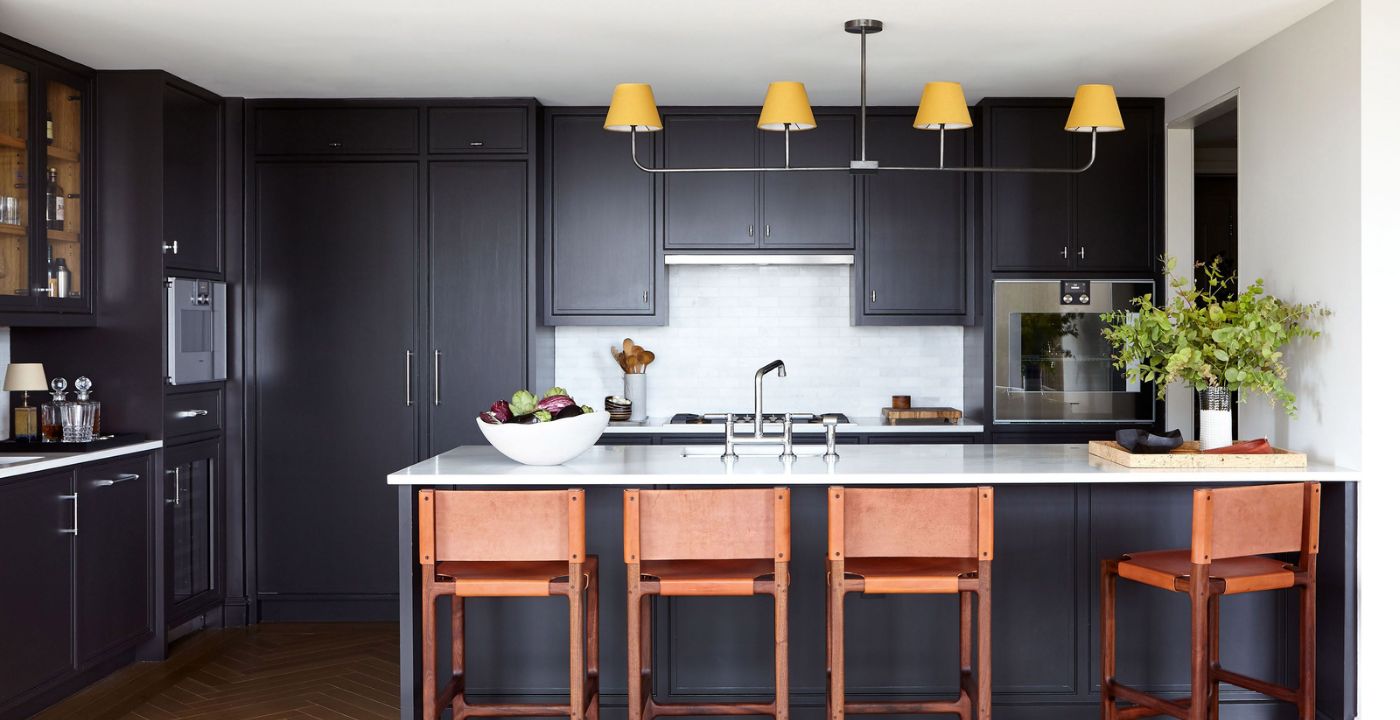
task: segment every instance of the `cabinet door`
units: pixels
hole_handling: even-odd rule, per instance
[[[72,471],[0,481],[0,639],[0,704],[72,670],[72,599],[73,541],[77,511],[72,493]]]
[[[549,232],[550,254],[548,271],[552,315],[593,321],[589,318],[616,316],[655,316],[657,308],[657,249],[655,241],[653,177],[636,168],[632,161],[629,134],[603,131],[603,114],[570,114],[551,117],[550,151],[547,158],[550,213]],[[637,137],[638,157],[645,163],[654,163],[652,132]]]
[[[522,107],[440,107],[428,109],[429,139],[429,153],[525,152],[528,148],[529,109]]]
[[[1074,251],[1075,268],[1087,270],[1116,270],[1148,272],[1153,270],[1153,249],[1160,222],[1157,205],[1160,148],[1155,140],[1161,132],[1156,111],[1153,107],[1127,105],[1121,108],[1126,130],[1103,134],[1098,137],[1098,151],[1094,166],[1077,176],[1075,218],[1077,246]],[[1089,138],[1075,136],[1076,165],[1088,161],[1090,147]]]
[[[969,246],[966,217],[968,177],[961,173],[890,172],[866,178],[865,241],[861,256],[862,308],[865,319],[907,316],[910,324],[925,322],[928,316],[960,316],[967,312]],[[882,161],[921,166],[937,166],[939,153],[937,133],[913,129],[907,117],[870,117],[869,153]],[[947,165],[967,164],[971,139],[968,132],[947,133]]]
[[[987,225],[991,245],[993,270],[1062,270],[1071,267],[1069,257],[1073,249],[1073,176],[1062,174],[992,173],[986,176],[987,200]],[[1063,129],[1068,107],[993,107],[988,108],[987,164],[994,166],[1040,167],[1069,167],[1074,160],[1071,139]]]
[[[110,650],[138,639],[147,634],[152,626],[151,587],[151,490],[154,485],[150,476],[149,455],[92,466],[84,466],[76,472],[77,492],[81,499],[78,516],[80,533],[76,541],[76,587],[77,609],[76,623],[78,663],[82,665]]]
[[[756,173],[687,173],[662,175],[664,244],[667,249],[719,248],[724,249],[755,247],[758,243],[757,203],[759,179]],[[663,159],[667,167],[752,167],[756,163],[758,134],[754,116],[668,115],[665,119]]]
[[[394,595],[398,570],[393,543],[383,542],[394,533],[396,498],[384,476],[417,460],[414,381],[424,362],[415,355],[419,166],[417,162],[260,163],[256,168],[254,240],[259,257],[259,295],[255,315],[257,337],[257,566],[259,592],[289,595]]]
[[[841,172],[790,173],[762,174],[762,230],[760,244],[764,248],[787,249],[813,248],[820,249],[849,249],[854,247],[855,227],[856,176]],[[855,119],[848,115],[818,115],[816,129],[790,134],[792,166],[847,166],[853,157],[855,130]],[[762,165],[782,167],[784,159],[784,134],[779,132],[762,132]]]
[[[526,300],[529,171],[525,161],[433,162],[429,179],[431,322],[431,453],[435,455],[464,443],[479,444],[484,442],[474,418],[491,403],[526,385],[526,330],[528,323]]]
[[[43,210],[35,204],[44,200],[44,192],[35,193],[34,185],[27,181],[34,171],[32,134],[33,74],[29,68],[6,56],[0,54],[0,309],[32,309],[35,299],[32,293],[32,254],[31,229],[34,222],[43,223]]]
[[[47,255],[45,266],[35,266],[34,287],[39,289],[39,308],[55,312],[81,312],[90,307],[89,296],[92,285],[87,261],[91,255],[84,217],[87,202],[85,183],[88,174],[86,168],[84,89],[87,83],[83,79],[51,72],[43,74],[43,106],[53,125],[53,140],[48,145],[42,168],[41,187],[45,188],[46,203],[42,220],[46,229],[45,241],[41,246]]]
[[[418,110],[413,108],[342,107],[298,108],[262,108],[257,111],[255,149],[258,154],[403,154],[418,152]]]
[[[218,598],[219,584],[218,560],[221,544],[219,528],[221,486],[221,442],[216,439],[172,447],[165,451],[166,476],[167,544],[169,556],[167,623],[175,624],[206,608]]]
[[[168,269],[215,275],[222,273],[223,255],[220,191],[221,108],[220,104],[169,84],[164,87],[163,131],[164,171],[164,244],[166,248],[165,265]]]

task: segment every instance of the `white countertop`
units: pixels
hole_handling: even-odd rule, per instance
[[[743,457],[728,463],[716,457],[685,457],[686,446],[596,446],[563,466],[535,467],[516,464],[489,446],[462,446],[387,476],[390,485],[554,485],[576,487],[595,485],[655,485],[948,484],[1181,482],[1285,482],[1306,480],[1359,481],[1361,473],[1316,462],[1300,470],[1189,470],[1129,469],[1089,455],[1084,444],[1014,445],[924,445],[857,445],[837,447],[841,458],[832,464],[817,456],[803,456],[786,463],[774,457]],[[695,449],[714,452],[714,446]]]
[[[980,423],[964,420],[953,423],[887,425],[882,417],[867,417],[852,417],[850,423],[838,425],[838,436],[851,433],[875,434],[981,433],[985,428]],[[649,434],[699,435],[706,434],[723,435],[724,423],[694,424],[671,424],[668,417],[652,417],[641,423],[611,423],[604,432],[606,435]],[[794,423],[794,434],[824,434],[824,426],[819,423]],[[782,434],[781,423],[764,423],[764,433]],[[741,434],[752,433],[753,423],[736,424],[736,432]]]
[[[158,440],[122,445],[86,452],[30,453],[0,453],[0,479],[60,468],[159,449],[163,446],[163,442]]]

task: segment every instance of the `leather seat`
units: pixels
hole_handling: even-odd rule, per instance
[[[569,563],[565,561],[452,561],[436,563],[435,575],[456,583],[456,595],[466,597],[503,597],[546,596],[552,594],[551,584],[558,582],[563,584],[558,593],[566,592],[569,573]]]
[[[666,560],[646,561],[640,562],[640,572],[643,578],[658,580],[661,595],[715,595],[726,596],[755,594],[755,582],[766,579],[772,581],[774,573],[774,561],[770,559],[726,559],[722,560]]]
[[[957,593],[959,578],[977,578],[978,561],[971,558],[892,558],[865,557],[847,559],[845,563],[845,575],[847,579],[860,579],[864,581],[863,592],[873,594],[913,593],[930,594]]]
[[[1224,594],[1230,594],[1289,588],[1296,584],[1296,572],[1294,566],[1271,558],[1256,556],[1242,556],[1213,561],[1210,566],[1210,579],[1223,581],[1225,586]],[[1162,589],[1185,592],[1185,585],[1178,589],[1178,579],[1189,578],[1191,571],[1190,549],[1179,549],[1133,553],[1125,556],[1118,566],[1119,576]]]

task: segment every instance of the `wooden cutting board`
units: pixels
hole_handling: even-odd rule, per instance
[[[948,407],[898,408],[886,407],[881,410],[885,424],[895,425],[900,424],[954,424],[961,420],[962,414],[960,410]]]
[[[1179,448],[1164,454],[1130,453],[1114,440],[1094,440],[1089,442],[1088,449],[1090,454],[1126,467],[1135,468],[1200,469],[1249,469],[1307,468],[1307,454],[1274,447],[1272,454],[1246,454],[1202,453],[1196,441],[1187,441]]]

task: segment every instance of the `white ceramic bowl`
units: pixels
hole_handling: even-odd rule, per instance
[[[484,436],[501,453],[521,464],[543,466],[558,465],[573,459],[594,445],[608,425],[608,413],[596,411],[574,417],[531,424],[495,424],[476,419]]]

